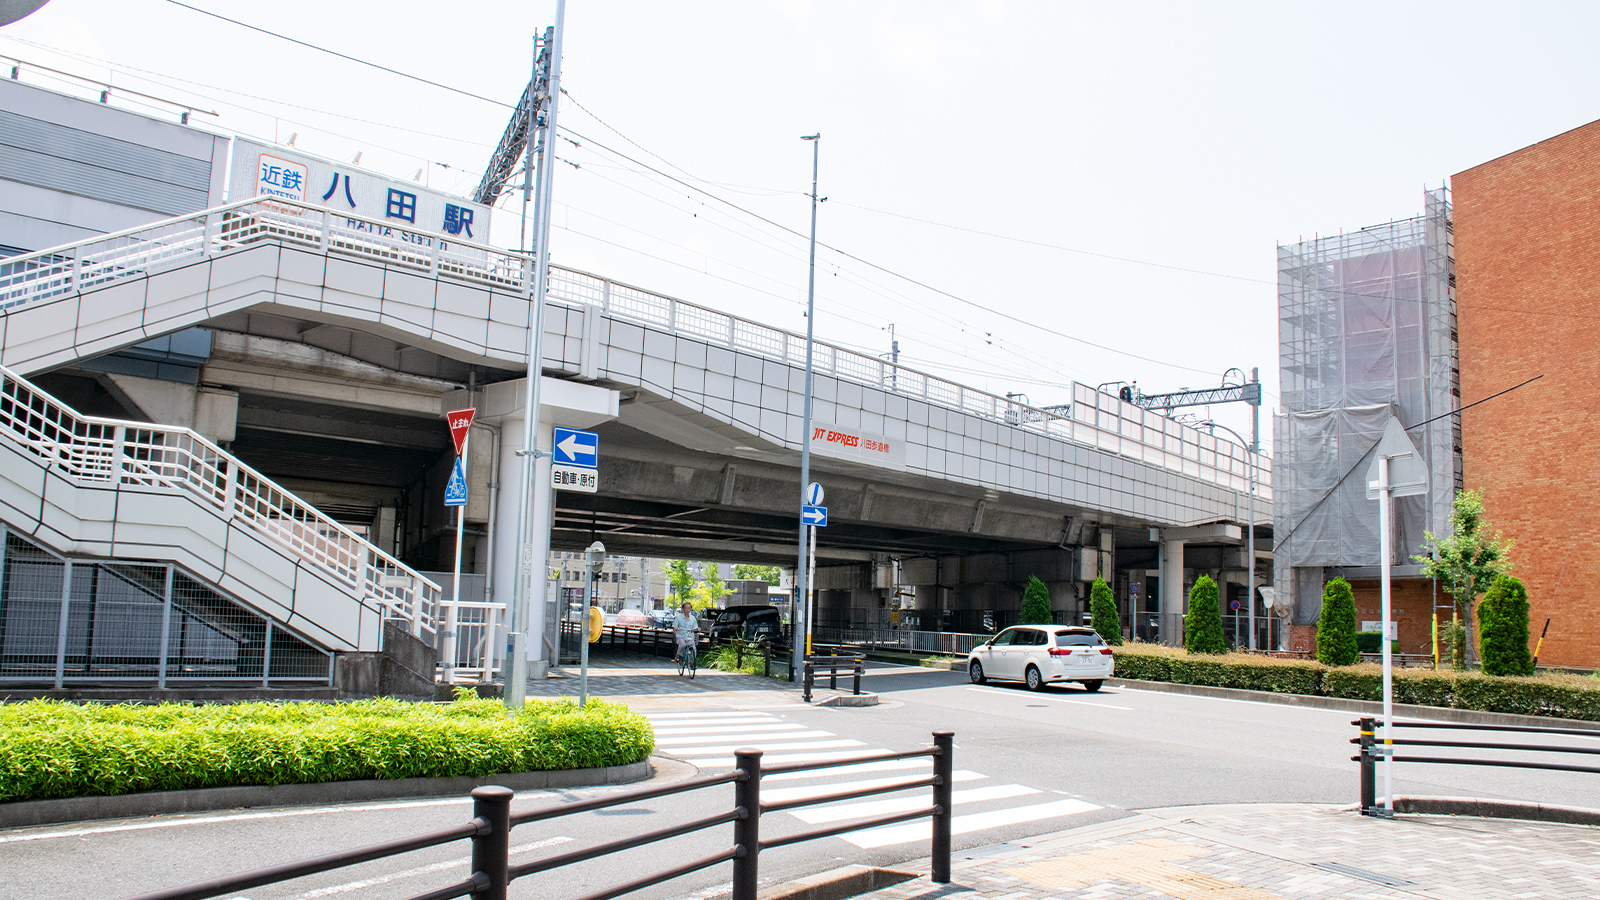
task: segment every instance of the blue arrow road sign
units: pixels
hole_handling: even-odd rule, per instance
[[[462,459],[457,457],[445,491],[444,505],[450,507],[467,505],[468,500],[468,487],[465,479]]]
[[[827,527],[828,508],[822,506],[804,505],[802,509],[802,524],[817,527]]]
[[[589,468],[598,468],[598,435],[594,432],[558,427],[553,429],[553,462],[558,465],[565,465]]]

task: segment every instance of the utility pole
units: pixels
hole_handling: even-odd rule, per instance
[[[817,190],[819,163],[820,132],[800,138],[813,143],[813,184],[811,194],[811,228],[809,258],[803,417],[801,440],[800,508],[807,504],[806,492],[810,482],[810,454],[812,423],[814,360],[813,345],[814,331],[815,259],[818,195]],[[805,656],[809,651],[811,625],[809,564],[806,526],[803,515],[797,508],[798,538],[798,562],[796,572],[796,610],[800,612],[801,621],[792,623],[791,680],[799,678],[804,666]]]
[[[534,481],[537,471],[537,426],[540,414],[540,391],[545,303],[548,287],[549,237],[553,168],[551,156],[556,128],[564,22],[565,0],[557,0],[556,17],[548,48],[546,81],[548,91],[528,90],[530,106],[529,134],[531,147],[531,128],[537,123],[540,132],[537,157],[538,193],[535,234],[536,246],[532,289],[528,297],[530,306],[524,410],[523,449],[518,451],[522,464],[517,533],[518,567],[510,628],[504,704],[515,711],[524,705],[528,672],[528,631],[532,615],[531,603],[536,570],[542,601],[544,592],[548,534],[536,542],[533,524]]]

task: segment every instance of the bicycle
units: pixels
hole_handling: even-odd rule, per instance
[[[695,645],[689,645],[680,649],[677,662],[679,676],[683,677],[687,671],[689,679],[694,679],[697,668],[697,651]]]

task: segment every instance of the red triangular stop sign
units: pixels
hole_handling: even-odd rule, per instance
[[[463,451],[469,429],[475,414],[475,408],[468,408],[448,412],[446,415],[455,448],[456,455],[460,456]]]

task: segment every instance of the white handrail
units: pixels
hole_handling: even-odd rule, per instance
[[[444,236],[405,232],[429,243],[385,235],[395,227],[387,222],[282,199],[258,197],[237,201],[201,212],[0,261],[0,313],[188,260],[269,240],[305,245],[326,253],[360,257],[526,295],[532,287],[530,256]],[[1241,493],[1247,492],[1249,461],[1243,448],[1076,382],[1072,387],[1073,400],[1066,412],[1036,407],[825,342],[816,342],[818,372],[995,421],[1000,424],[1095,448],[1183,474]],[[803,360],[805,343],[801,335],[581,271],[552,266],[551,301],[599,307],[612,316],[792,364]],[[1257,499],[1271,507],[1270,459],[1262,457]]]
[[[433,611],[440,598],[441,587],[190,429],[82,415],[12,371],[0,365],[0,430],[59,472],[84,481],[178,490],[234,521],[241,521],[350,588],[358,597],[380,604],[391,618],[403,620],[412,634],[433,641]]]

